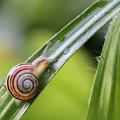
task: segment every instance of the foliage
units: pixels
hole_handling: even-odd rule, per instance
[[[74,53],[80,47],[97,31],[119,11],[119,1],[115,0],[116,1],[99,1],[94,4],[88,9],[83,13],[75,19],[59,32],[54,36],[50,39],[51,44],[47,52],[47,56],[50,58],[55,60],[49,68],[42,76],[39,80],[40,80],[41,88],[39,92],[40,93],[46,86],[49,83],[52,78]],[[11,120],[15,119],[16,120],[21,118],[21,117],[24,113],[30,106],[34,101],[34,100],[24,102],[15,100],[14,98],[10,96],[6,90],[6,86],[2,86],[0,92],[1,92],[0,99],[0,118],[4,120],[7,120],[9,115],[9,120],[11,119]],[[31,56],[26,62],[30,63],[38,57],[46,46],[46,44],[42,47]]]

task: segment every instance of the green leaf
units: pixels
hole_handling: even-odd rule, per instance
[[[120,13],[114,17],[113,22],[111,22],[111,25],[107,35],[106,39],[102,53],[99,65],[97,71],[93,90],[89,107],[88,115],[87,116],[87,120],[119,120],[120,118],[120,73],[119,75],[120,69]]]
[[[42,91],[52,78],[72,55],[73,55],[75,51],[83,45],[95,32],[99,30],[100,26],[101,27],[115,15],[120,9],[119,5],[120,3],[120,1],[115,0],[113,1],[99,1],[94,4],[88,9],[86,11],[76,18],[64,28],[54,36],[53,36],[49,42],[51,43],[50,47],[48,48],[47,55],[50,58],[55,60],[55,62],[51,64],[51,65],[47,71],[45,71],[45,72],[39,80],[40,82],[41,87],[39,93]],[[0,90],[0,119],[5,120],[17,120],[21,118],[21,117],[30,106],[34,100],[35,99],[33,99],[29,101],[23,101],[25,102],[15,100],[14,98],[10,96],[6,89],[5,84]],[[40,55],[47,44],[46,44],[42,47],[31,56],[26,62],[30,63],[36,59]]]

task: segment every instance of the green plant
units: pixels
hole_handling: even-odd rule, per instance
[[[50,40],[51,44],[50,47],[47,52],[47,56],[55,60],[55,61],[49,69],[44,73],[40,79],[41,87],[39,94],[42,91],[52,78],[59,70],[76,50],[82,46],[95,32],[114,16],[120,9],[119,5],[120,3],[120,1],[114,0],[116,1],[99,1],[94,4],[82,14],[75,19],[58,33]],[[0,119],[7,120],[9,115],[9,120],[13,120],[14,119],[16,120],[21,118],[21,117],[24,113],[30,106],[34,101],[35,100],[32,100],[24,102],[20,102],[11,97],[8,93],[5,86],[2,86],[0,90]],[[25,62],[30,63],[36,59],[41,54],[43,50],[46,46],[46,44],[36,52]]]
[[[88,115],[87,116],[87,120],[119,120],[120,118],[119,114],[120,102],[119,103],[120,96],[119,91],[120,93],[120,87],[119,85],[120,81],[120,77],[119,73],[120,69],[120,52],[120,45],[119,41],[120,33],[120,21],[119,23],[120,18],[120,14],[118,13],[114,18],[109,29],[105,42],[102,53],[100,61],[96,74],[94,87],[93,92],[91,97],[91,101],[89,107]]]

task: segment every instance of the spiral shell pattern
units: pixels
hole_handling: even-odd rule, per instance
[[[28,100],[32,98],[37,94],[39,86],[38,80],[36,76],[36,68],[31,64],[20,64],[16,66],[12,69],[11,70],[8,75],[7,80],[7,87],[11,95],[20,100]]]

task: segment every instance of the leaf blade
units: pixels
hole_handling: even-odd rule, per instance
[[[87,116],[87,120],[111,120],[119,120],[119,116],[120,112],[118,112],[120,107],[119,99],[120,97],[119,92],[120,88],[119,83],[120,75],[119,77],[120,63],[120,58],[119,54],[120,50],[119,44],[120,45],[119,39],[120,33],[119,29],[120,25],[119,23],[120,15],[118,14],[114,19],[112,24],[110,28],[104,45],[102,54],[101,58],[96,75],[95,80],[94,86],[92,94],[88,112]]]

